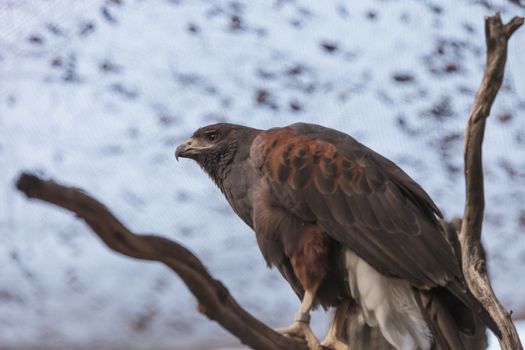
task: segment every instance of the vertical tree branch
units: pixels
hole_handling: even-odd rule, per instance
[[[494,16],[487,18],[485,24],[487,52],[486,65],[483,78],[474,101],[465,133],[465,146],[464,153],[466,188],[466,203],[459,237],[462,251],[462,268],[470,290],[486,308],[497,323],[503,336],[499,339],[502,350],[512,350],[523,349],[515,327],[508,312],[504,308],[494,294],[486,269],[486,262],[481,243],[481,236],[484,206],[483,172],[482,165],[482,145],[486,120],[489,115],[491,107],[502,83],[507,54],[507,44],[511,36],[523,23],[523,18],[516,17],[504,26],[499,13]]]

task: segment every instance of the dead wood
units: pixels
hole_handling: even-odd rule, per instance
[[[490,113],[491,108],[503,80],[508,41],[513,33],[523,24],[523,18],[516,17],[504,26],[499,13],[486,19],[485,26],[486,44],[487,48],[486,63],[483,79],[475,97],[465,132],[464,160],[465,166],[466,192],[466,201],[462,223],[459,236],[462,255],[462,269],[470,289],[475,296],[485,307],[497,323],[501,333],[500,344],[502,350],[512,350],[523,349],[510,315],[496,298],[487,274],[485,258],[481,242],[481,237],[484,208],[484,187],[482,163],[482,145],[486,121]]]
[[[17,182],[17,188],[30,198],[35,198],[53,204],[71,211],[88,225],[110,249],[127,256],[134,258],[161,262],[177,273],[197,299],[199,311],[218,323],[245,344],[254,349],[269,350],[281,349],[298,350],[307,350],[306,343],[283,336],[276,332],[255,318],[238,304],[223,284],[211,276],[200,260],[187,249],[178,243],[156,235],[144,234],[135,234],[125,226],[101,203],[80,189],[62,185],[50,180],[44,180],[34,175],[25,173],[21,175]]]

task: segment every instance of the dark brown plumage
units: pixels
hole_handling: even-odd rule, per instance
[[[350,265],[352,252],[358,257],[357,264],[362,260],[381,275],[381,281],[404,281],[409,291],[408,302],[415,301],[431,332],[433,349],[466,349],[462,335],[479,332],[480,326],[475,317],[482,319],[486,325],[496,330],[494,322],[476,299],[467,291],[451,238],[445,232],[439,220],[443,215],[424,190],[394,163],[371,150],[346,134],[316,125],[298,123],[285,127],[263,131],[238,125],[222,124],[211,125],[197,130],[190,140],[177,148],[176,156],[194,159],[208,173],[224,194],[234,211],[256,232],[257,242],[268,265],[277,267],[303,301],[298,320],[306,317],[310,307],[320,304],[324,307],[337,306],[344,301],[361,297],[360,306],[364,312],[380,312],[384,309],[366,309],[365,295],[358,284],[368,283],[366,277],[352,276]],[[418,346],[423,348],[425,327],[418,330],[421,334],[410,334]],[[382,320],[376,315],[366,315],[371,323]],[[306,294],[314,295],[312,305],[308,305]],[[416,332],[407,325],[403,332]],[[449,324],[445,325],[437,320],[446,320]],[[380,324],[382,331],[388,327]]]

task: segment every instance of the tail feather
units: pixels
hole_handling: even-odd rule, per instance
[[[484,349],[488,346],[486,334],[486,325],[479,318],[475,316],[476,312],[469,307],[463,306],[459,300],[451,293],[442,287],[427,291],[417,290],[415,294],[425,317],[433,333],[434,341],[433,350],[459,350]]]
[[[498,338],[501,338],[501,332],[496,322],[481,303],[474,296],[471,292],[458,281],[454,281],[448,284],[447,288],[466,306],[473,311],[476,315]]]
[[[471,309],[498,338],[501,338],[501,332],[495,321],[484,307],[464,285],[461,281],[457,280],[449,283],[446,287],[466,306]],[[452,246],[458,259],[459,266],[462,266],[461,256],[462,256],[461,248],[458,236],[461,225],[461,219],[455,219],[448,223],[444,221],[441,222],[443,226],[444,232]],[[483,248],[481,245],[483,255],[485,255]]]
[[[414,290],[414,294],[433,336],[432,350],[455,350],[486,349],[488,345],[486,333],[486,326],[469,307],[464,306],[460,300],[445,288],[437,288],[428,291]],[[352,350],[395,350],[382,334],[379,327],[370,327],[360,315],[361,311],[358,304],[354,304],[347,318],[346,334],[345,338]]]

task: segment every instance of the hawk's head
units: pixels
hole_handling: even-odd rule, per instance
[[[239,149],[245,150],[249,150],[250,138],[258,130],[239,125],[224,123],[218,123],[197,129],[189,140],[177,147],[175,154],[176,158],[189,158],[195,160],[210,176],[219,186],[226,175],[231,164]]]

